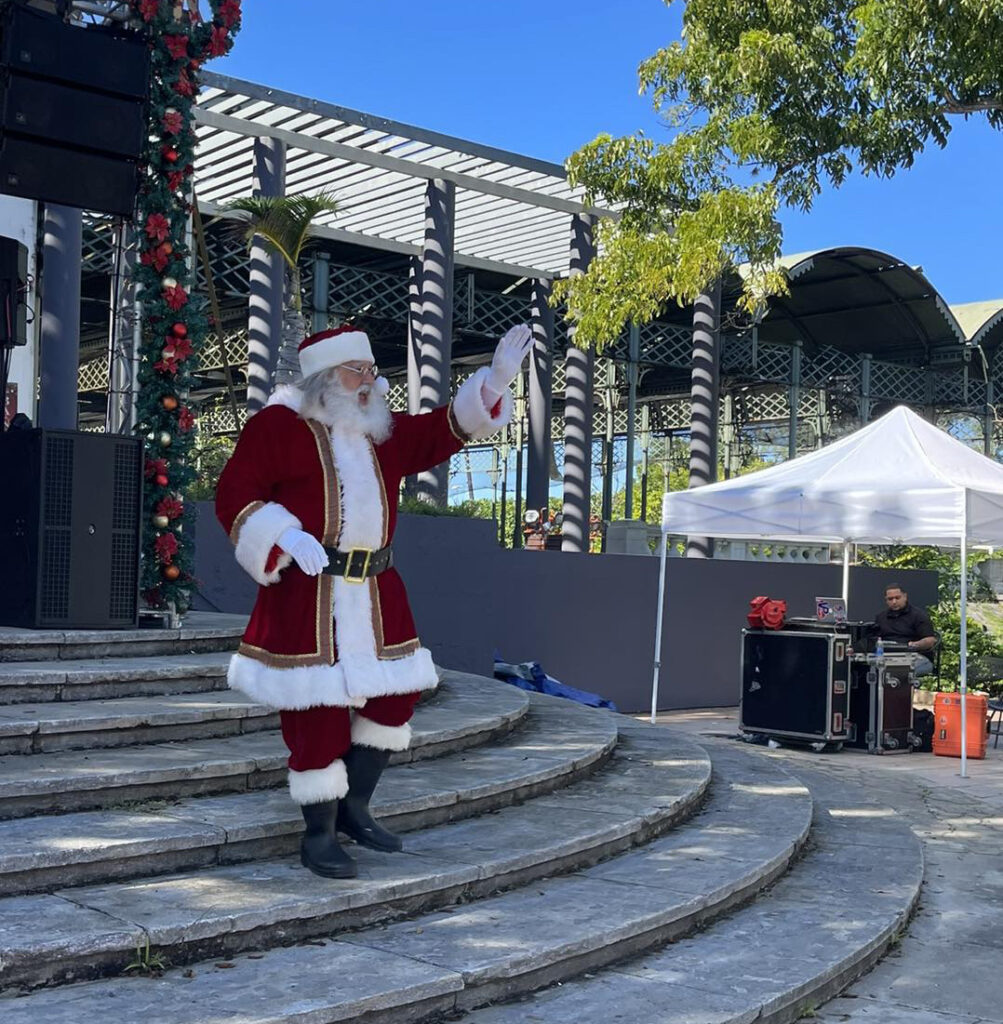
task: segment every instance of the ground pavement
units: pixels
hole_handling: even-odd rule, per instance
[[[994,750],[991,740],[986,761],[968,761],[968,779],[961,778],[959,760],[918,753],[896,756],[875,756],[851,750],[822,755],[794,749],[762,750],[764,758],[789,767],[802,781],[822,776],[832,782],[863,786],[879,804],[895,808],[922,841],[925,864],[924,883],[918,908],[901,942],[871,971],[834,1000],[817,1009],[812,1019],[832,1024],[978,1024],[1003,1021],[1003,1003],[995,980],[1003,945],[1003,745]],[[662,713],[658,720],[673,732],[693,735],[714,757],[714,750],[734,744],[738,728],[737,708]],[[860,850],[856,864],[866,863],[867,850]]]

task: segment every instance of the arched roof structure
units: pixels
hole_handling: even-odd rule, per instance
[[[786,256],[779,261],[790,282],[790,295],[770,298],[767,311],[758,326],[760,340],[781,344],[801,341],[808,357],[828,347],[853,355],[868,353],[885,361],[915,365],[931,365],[945,356],[959,358],[967,334],[941,295],[920,269],[895,256],[867,247],[843,246]]]

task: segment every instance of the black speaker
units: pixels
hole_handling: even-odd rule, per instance
[[[48,429],[10,430],[0,436],[0,478],[6,483],[0,506],[0,562],[4,567],[4,584],[0,591],[0,624],[32,628],[134,628],[138,620],[139,551],[142,498],[142,450],[139,438]]]
[[[145,38],[138,33],[96,26],[74,27],[57,16],[10,2],[0,16],[0,192],[127,216],[132,215],[138,181],[138,162],[145,142],[150,56]]]
[[[848,734],[849,637],[846,633],[743,630],[741,673],[742,682],[740,724],[742,730],[781,737],[799,742],[842,743]]]
[[[12,238],[0,236],[0,348],[27,344],[26,298],[27,290],[27,265],[28,251],[26,246]]]
[[[7,135],[0,144],[0,192],[128,217],[133,213],[138,180],[136,161],[111,158],[102,154],[90,153],[43,144]]]

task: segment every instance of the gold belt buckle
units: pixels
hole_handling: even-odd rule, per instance
[[[360,548],[353,548],[349,551],[343,576],[347,583],[361,584],[365,582],[369,568],[371,557],[373,553],[372,549]],[[357,554],[364,555],[362,570],[358,573],[353,573],[352,568]]]

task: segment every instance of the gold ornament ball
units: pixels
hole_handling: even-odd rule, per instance
[[[172,442],[172,438],[170,434],[166,431],[160,433],[159,438],[159,442],[161,446],[166,448],[170,446]]]
[[[156,528],[161,529],[166,529],[169,525],[169,519],[166,515],[160,514],[156,514],[153,518],[153,523]]]
[[[172,411],[176,409],[178,405],[178,399],[172,395],[164,395],[161,401],[163,408],[168,411]]]
[[[180,569],[175,565],[166,565],[163,570],[163,575],[169,580],[176,580],[180,575]]]

